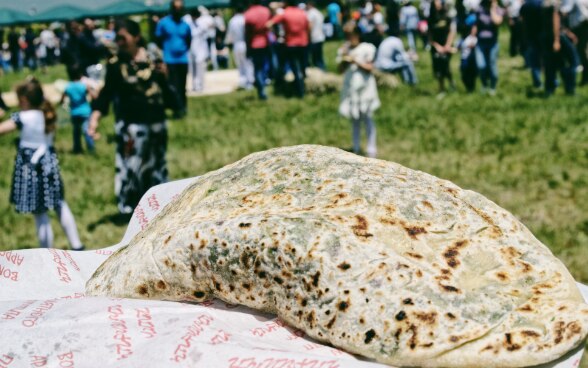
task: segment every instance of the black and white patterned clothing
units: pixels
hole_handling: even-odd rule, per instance
[[[170,108],[176,110],[181,107],[177,92],[171,88],[166,76],[149,57],[141,61],[131,60],[128,55],[120,54],[109,59],[106,68],[105,83],[98,96],[92,103],[92,110],[98,110],[104,115],[108,114],[110,103],[114,101],[114,112],[117,120],[124,120],[128,122],[157,123],[166,120],[165,109]]]
[[[180,106],[177,94],[170,86],[166,76],[149,56],[144,49],[139,49],[136,60],[123,53],[110,59],[107,65],[104,85],[97,99],[93,101],[92,108],[106,115],[110,105],[113,101],[116,122],[115,127],[116,142],[115,167],[115,192],[120,213],[131,213],[149,188],[167,181],[168,174],[165,157],[167,145],[166,107],[177,110]]]
[[[115,192],[120,213],[131,213],[147,190],[153,186],[167,182],[168,174],[165,157],[167,146],[167,126],[165,122],[155,123],[127,123],[119,121],[115,123],[116,142],[115,167]]]
[[[53,139],[52,135],[44,134],[44,119],[41,111],[35,110],[31,110],[11,115],[12,119],[21,131],[21,137],[15,161],[10,200],[15,206],[18,213],[32,213],[39,214],[59,207],[64,198],[63,185],[59,169],[59,165],[56,153],[51,144]]]

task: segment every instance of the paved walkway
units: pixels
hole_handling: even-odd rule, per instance
[[[238,70],[234,69],[228,69],[230,70],[209,71],[205,74],[204,91],[196,93],[191,91],[191,78],[188,78],[187,87],[187,95],[191,97],[196,96],[216,95],[230,93],[237,89],[239,80]]]

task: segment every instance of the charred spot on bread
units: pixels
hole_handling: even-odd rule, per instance
[[[345,312],[350,305],[350,304],[349,300],[345,301],[340,301],[338,304],[338,310],[344,312]]]
[[[364,340],[365,344],[369,344],[376,335],[376,333],[372,328],[365,333],[365,338]]]
[[[346,262],[341,262],[343,263],[340,263],[337,267],[342,270],[345,271],[352,267],[351,266],[350,264]]]
[[[206,295],[206,293],[202,291],[194,291],[193,295],[194,295],[195,298],[199,299],[203,299]]]

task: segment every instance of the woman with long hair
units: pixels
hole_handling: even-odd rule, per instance
[[[482,85],[482,92],[495,96],[498,77],[498,58],[499,46],[498,39],[499,27],[503,20],[503,10],[499,6],[497,0],[482,0],[480,7],[476,13],[476,22],[471,31],[471,35],[477,38],[477,44],[475,48],[476,61],[479,72]]]
[[[450,15],[447,2],[444,0],[433,0],[428,21],[429,43],[431,46],[432,66],[434,75],[438,82],[440,95],[442,97],[446,89],[446,80],[449,84],[450,90],[455,88],[450,66],[451,55],[455,51],[453,47],[453,43],[456,33],[456,23],[454,18]]]
[[[178,97],[169,86],[164,67],[152,60],[144,47],[139,25],[130,19],[121,19],[116,24],[116,41],[119,48],[118,54],[110,59],[106,69],[105,84],[92,106],[93,110],[88,131],[90,135],[95,135],[101,117],[108,113],[109,106],[112,102],[114,106],[116,143],[115,171],[115,191],[119,211],[123,214],[130,214],[149,187],[167,182],[168,174],[165,156],[167,148],[167,128],[165,108],[170,107],[175,109],[179,108]]]
[[[20,111],[13,114],[10,119],[0,124],[0,135],[8,133],[18,129],[20,133],[19,144],[15,161],[10,200],[15,206],[17,213],[32,213],[35,218],[36,228],[40,246],[46,248],[51,248],[53,244],[53,232],[48,214],[48,210],[55,210],[61,225],[73,249],[78,250],[85,249],[79,237],[75,220],[72,213],[64,199],[64,190],[56,152],[53,146],[57,116],[51,104],[45,100],[41,85],[36,79],[32,78],[19,85],[16,89]]]

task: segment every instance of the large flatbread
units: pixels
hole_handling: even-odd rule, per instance
[[[581,343],[588,333],[588,309],[566,267],[512,215],[481,195],[419,171],[414,171],[394,163],[360,157],[337,149],[318,146],[297,146],[256,153],[222,169],[201,176],[125,247],[109,258],[87,284],[87,294],[120,297],[200,301],[213,297],[274,314],[318,340],[390,365],[440,367],[521,367],[552,361]]]

